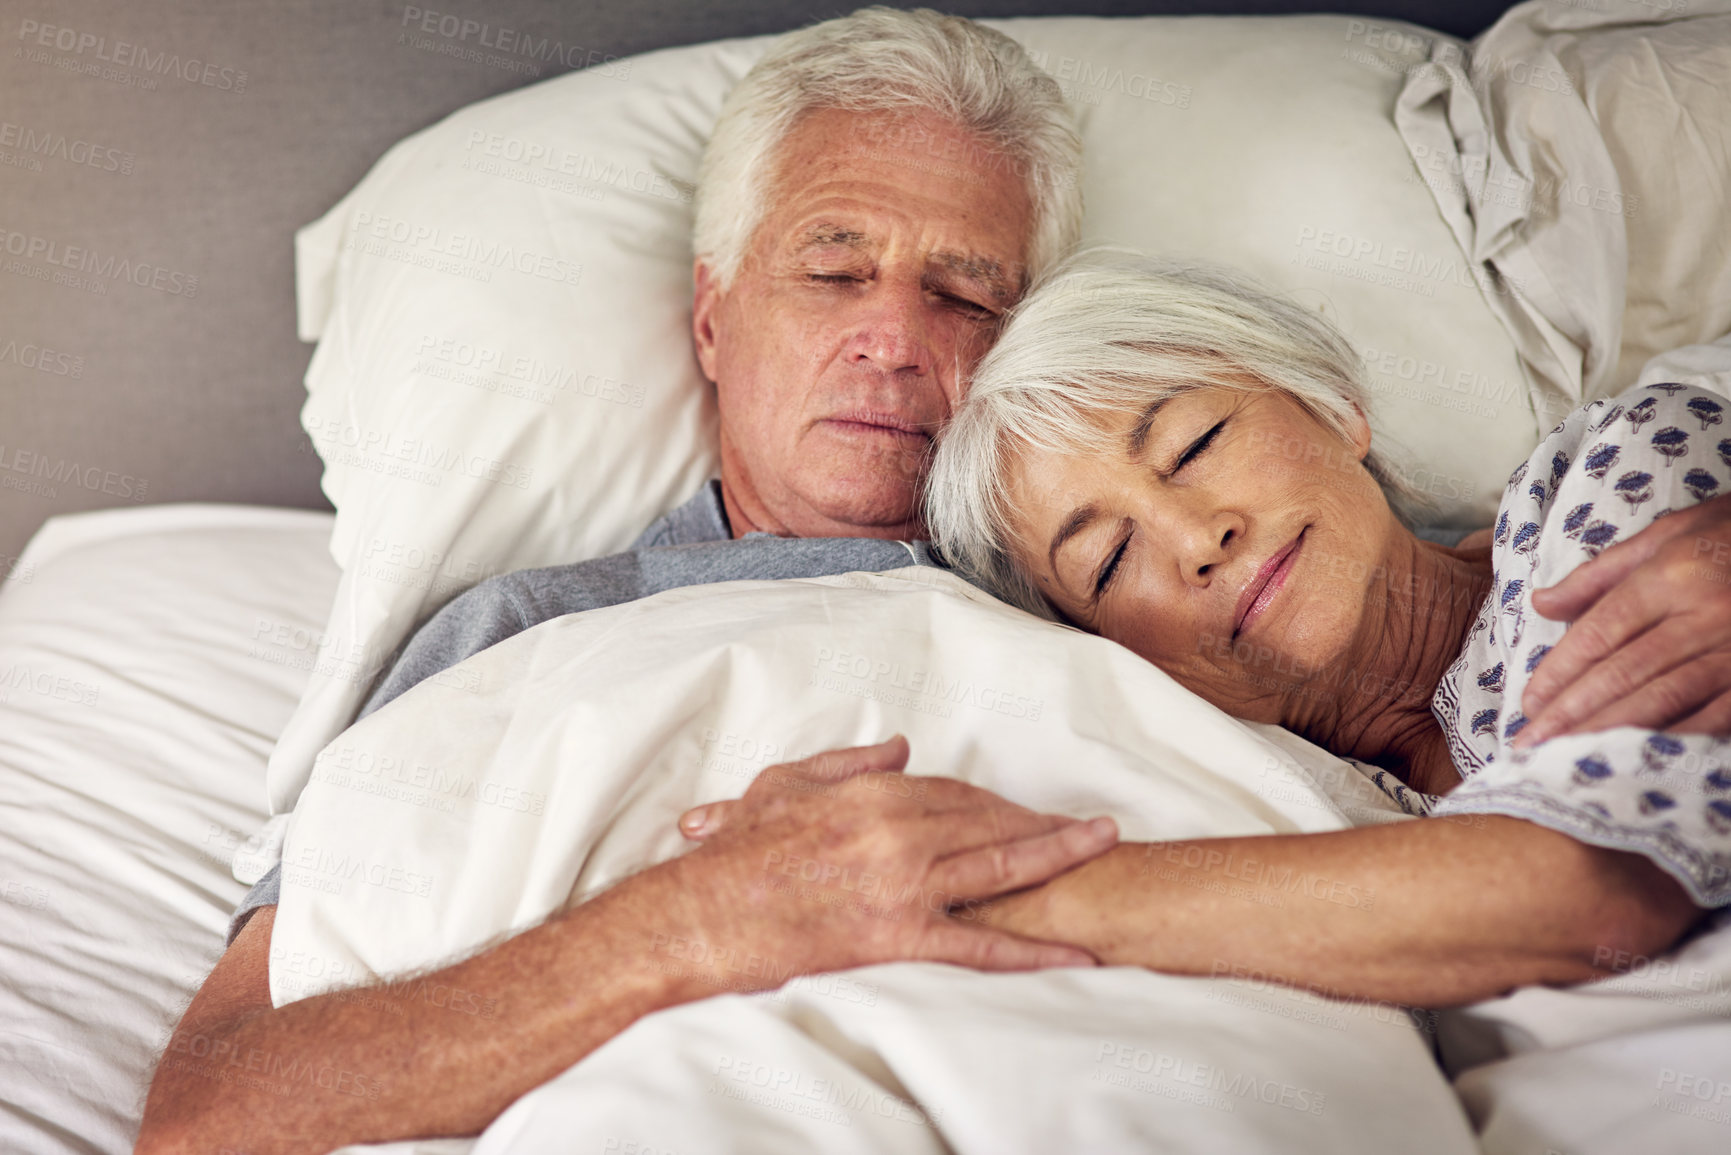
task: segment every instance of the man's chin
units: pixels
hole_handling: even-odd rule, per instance
[[[847,536],[901,538],[919,535],[920,516],[918,490],[904,486],[854,486],[841,484],[827,486],[808,496],[806,504],[816,518],[829,524],[815,526],[801,536]]]
[[[821,462],[828,468],[810,471],[797,486],[811,512],[840,527],[855,527],[855,536],[908,537],[920,521],[921,486],[925,458],[923,438],[917,453],[891,439],[868,438],[850,445],[837,443],[852,439],[845,436],[816,443],[809,437],[801,448],[806,461]],[[838,527],[827,535],[838,536],[844,532]]]

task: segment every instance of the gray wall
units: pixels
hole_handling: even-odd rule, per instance
[[[405,39],[405,19],[415,7],[555,39],[565,46],[565,60],[540,64],[542,78],[590,62],[665,46],[785,29],[852,9],[790,0],[598,0],[576,5],[543,0],[432,0],[413,7],[393,0],[0,0],[0,574],[46,516],[151,501],[207,500],[323,507],[317,460],[297,421],[309,348],[295,339],[291,234],[339,199],[393,141],[477,99],[533,81],[521,71],[429,51],[428,44],[466,45],[434,35]],[[992,0],[948,5],[967,16],[1305,11],[1318,6],[1276,2],[1215,4]],[[1394,14],[1460,35],[1473,35],[1507,5],[1417,0],[1404,4],[1344,3],[1335,12]]]

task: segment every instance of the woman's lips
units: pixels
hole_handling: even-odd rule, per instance
[[[1237,637],[1259,618],[1278,594],[1292,569],[1306,531],[1301,531],[1298,536],[1268,559],[1257,572],[1240,595],[1235,614],[1233,637]]]

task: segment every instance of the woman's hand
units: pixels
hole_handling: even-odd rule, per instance
[[[792,974],[843,969],[887,961],[925,959],[995,971],[1094,964],[1093,955],[1073,947],[1023,937],[985,924],[975,913],[1001,895],[1040,885],[1116,846],[1118,829],[1110,817],[1085,821],[1034,812],[977,787],[952,779],[903,775],[909,747],[899,736],[879,745],[831,752],[762,771],[741,799],[698,806],[680,818],[681,832],[703,845],[675,862],[685,878],[678,901],[692,934],[710,944],[745,944]]]
[[[1597,731],[1625,725],[1675,732],[1731,736],[1731,494],[1662,517],[1640,533],[1577,568],[1560,584],[1533,592],[1533,609],[1548,618],[1573,622],[1563,639],[1546,655],[1526,687],[1520,705],[1530,721],[1511,744],[1520,749],[1563,734]]]

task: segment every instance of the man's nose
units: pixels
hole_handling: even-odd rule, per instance
[[[850,360],[871,365],[884,373],[910,372],[922,376],[931,373],[934,364],[924,294],[918,287],[880,283],[865,297],[850,351]]]

